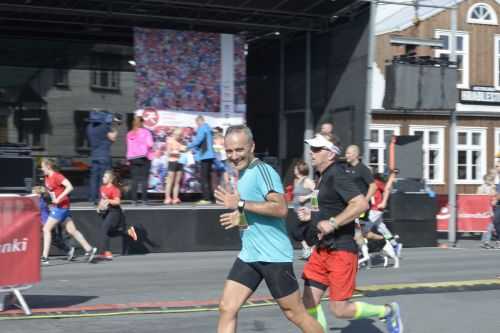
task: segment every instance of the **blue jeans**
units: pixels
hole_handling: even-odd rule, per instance
[[[102,178],[105,171],[111,169],[111,158],[107,157],[109,158],[94,159],[93,158],[91,162],[89,192],[89,201],[93,202],[97,202],[99,199],[99,192],[102,181]]]

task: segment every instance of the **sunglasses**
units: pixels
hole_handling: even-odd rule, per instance
[[[310,147],[311,152],[316,153],[317,153],[323,150],[329,151],[330,150],[324,147]]]

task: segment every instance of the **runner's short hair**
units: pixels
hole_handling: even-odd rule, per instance
[[[225,136],[226,137],[232,134],[237,133],[243,133],[247,136],[248,140],[248,142],[252,142],[254,141],[252,132],[250,128],[248,126],[244,125],[233,125],[235,126],[230,126],[227,130]]]

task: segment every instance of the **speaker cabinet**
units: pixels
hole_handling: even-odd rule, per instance
[[[34,175],[34,159],[30,156],[18,156],[0,155],[0,164],[2,167],[2,172],[0,172],[0,192],[19,193],[31,192],[31,186]]]
[[[458,99],[458,92],[456,87],[457,81],[457,72],[456,68],[434,66],[430,65],[408,64],[394,63],[386,66],[386,86],[383,107],[387,109],[439,110],[449,110],[454,109]]]
[[[389,211],[384,215],[384,219],[387,219],[388,225],[393,233],[399,235],[401,241],[405,247],[425,247],[436,246],[437,242],[436,215],[438,206],[436,198],[429,197],[427,193],[405,193],[397,192],[391,194],[388,207]]]
[[[421,179],[423,176],[423,159],[422,136],[394,136],[387,151],[388,156],[386,156],[390,169],[398,169],[399,171],[398,178],[406,178]]]

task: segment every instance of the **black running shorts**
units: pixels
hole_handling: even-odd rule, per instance
[[[266,283],[269,290],[274,299],[279,299],[287,296],[298,290],[299,286],[293,270],[293,264],[290,262],[281,263],[267,262],[255,262],[247,263],[237,258],[229,274],[227,279],[237,282],[244,285],[253,291],[255,291],[263,279]]]

